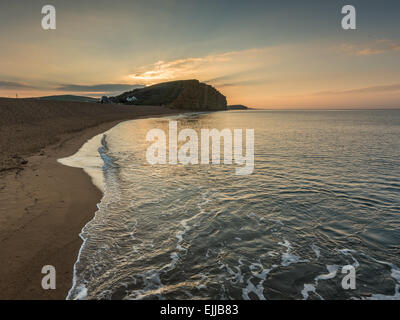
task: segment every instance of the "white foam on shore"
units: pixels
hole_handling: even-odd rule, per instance
[[[63,158],[56,160],[60,163],[66,166],[83,169],[88,176],[90,177],[93,184],[104,194],[105,188],[102,166],[103,167],[104,163],[98,151],[102,144],[102,138],[106,132],[104,132],[95,136],[84,143],[76,153],[68,157]],[[82,232],[85,227],[84,227],[79,235],[83,242],[79,251],[77,261],[75,261],[73,272],[73,284],[67,295],[66,299],[82,300],[86,299],[88,294],[87,289],[82,283],[76,289],[77,292],[72,297],[73,289],[77,286],[76,265],[79,261],[82,250],[86,243],[86,239],[82,236]]]
[[[58,159],[57,161],[62,164],[68,166],[77,168],[81,168],[90,176],[93,183],[103,194],[105,189],[102,166],[104,165],[103,159],[102,159],[98,150],[102,144],[101,142],[103,137],[108,131],[97,135],[90,139],[73,155],[69,157]]]
[[[313,244],[312,243],[311,248],[314,252],[316,256],[317,259],[319,259],[321,254],[320,253],[320,248]]]
[[[282,266],[286,267],[292,264],[294,264],[304,262],[309,262],[309,260],[307,259],[300,259],[302,258],[298,256],[291,253],[292,251],[292,247],[289,241],[285,240],[282,242],[277,243],[287,248],[287,251],[283,253],[281,259],[282,259],[281,264]]]
[[[378,260],[363,253],[362,254],[362,255],[380,264],[390,267],[391,271],[391,276],[396,282],[395,288],[394,291],[394,295],[372,294],[371,297],[365,299],[372,300],[400,300],[400,268],[392,263]]]
[[[358,268],[360,265],[357,259],[355,259],[353,255],[352,254],[352,253],[356,253],[356,251],[355,250],[347,249],[342,249],[338,251],[340,252],[340,253],[346,256],[348,256],[355,262],[351,265],[355,268]]]
[[[71,167],[83,169],[89,176],[92,182],[104,195],[105,191],[105,187],[103,169],[104,162],[99,153],[99,149],[102,145],[102,140],[105,134],[109,133],[113,129],[121,124],[118,124],[107,131],[93,137],[83,144],[77,152],[69,157],[58,159],[57,161],[62,164]],[[83,242],[80,248],[77,259],[75,262],[73,270],[73,284],[68,293],[66,299],[82,300],[86,299],[88,295],[88,291],[85,285],[81,284],[77,287],[77,272],[76,267],[80,260],[82,250],[86,244],[86,240],[82,234],[87,224],[86,224],[79,235]],[[73,290],[76,290],[75,294],[73,296]],[[134,119],[129,121],[135,121]],[[95,217],[97,212],[96,210]]]
[[[311,292],[315,294],[322,300],[324,300],[323,297],[316,292],[316,289],[320,280],[329,280],[335,278],[339,269],[340,265],[326,265],[326,267],[329,273],[328,274],[324,274],[317,276],[314,280],[314,284],[304,284],[304,288],[301,292],[302,296],[303,296],[303,300],[307,300],[309,297],[309,293]]]
[[[78,288],[78,292],[74,298],[74,300],[85,300],[87,297],[87,288],[85,286],[81,285]]]
[[[124,121],[116,125],[107,131],[97,135],[86,141],[78,151],[71,156],[59,159],[57,161],[62,164],[71,167],[83,169],[90,177],[93,183],[104,195],[106,190],[103,170],[104,162],[100,154],[99,150],[103,145],[102,140],[105,135],[110,135],[113,130],[122,125],[128,122],[132,122],[162,118],[169,118],[164,116],[156,116],[154,117],[144,118]],[[66,299],[76,299],[80,300],[87,299],[88,295],[88,290],[84,284],[77,284],[77,271],[76,267],[80,260],[82,250],[86,244],[86,240],[83,236],[83,231],[87,225],[87,223],[83,228],[79,236],[82,238],[83,243],[79,251],[77,260],[75,261],[73,273],[73,284],[68,293]],[[157,291],[161,291],[163,286],[159,278],[159,274],[155,269],[149,272],[154,274],[149,278],[153,282],[157,283]],[[168,266],[173,269],[179,260],[179,255],[172,252],[171,257],[172,262]],[[99,212],[95,211],[95,216]],[[144,282],[147,282],[144,276]],[[134,238],[133,233],[130,235]],[[161,294],[157,294],[161,298]]]

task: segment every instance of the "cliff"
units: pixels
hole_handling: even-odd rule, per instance
[[[162,83],[124,93],[119,96],[115,97],[118,102],[137,105],[161,105],[176,109],[205,110],[227,110],[227,102],[226,97],[213,87],[197,80],[181,80],[179,81],[175,81]]]

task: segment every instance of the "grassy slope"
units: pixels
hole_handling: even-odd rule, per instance
[[[41,100],[61,101],[74,102],[97,102],[98,100],[99,99],[84,96],[68,95],[57,95],[53,96],[48,96],[36,98],[36,99]]]
[[[183,87],[183,81],[174,81],[158,84],[140,89],[138,89],[128,92],[124,93],[116,97],[121,101],[125,101],[127,96],[135,96],[138,100],[134,103],[137,105],[164,105],[170,103],[175,100],[179,93]]]

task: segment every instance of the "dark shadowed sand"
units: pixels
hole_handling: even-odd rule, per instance
[[[73,266],[82,243],[79,234],[84,225],[92,218],[102,195],[92,183],[89,177],[80,169],[67,167],[57,163],[57,159],[72,155],[90,138],[109,129],[121,121],[143,117],[178,113],[178,111],[160,107],[103,105],[94,103],[81,103],[7,99],[0,99],[0,286],[0,299],[65,299],[68,291],[72,285]],[[57,272],[57,290],[43,290],[41,286],[42,275],[41,270],[44,265],[53,265]]]

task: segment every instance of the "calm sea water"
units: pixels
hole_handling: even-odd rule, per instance
[[[170,118],[138,120],[122,123],[102,136],[102,145],[99,151],[105,165],[100,172],[104,175],[105,193],[94,219],[86,225],[81,235],[85,241],[75,268],[75,283],[69,294],[70,299],[362,299],[400,299],[400,111],[382,111],[242,111],[187,115]],[[154,127],[166,130],[170,119],[178,120],[178,129],[225,128],[255,128],[255,169],[251,176],[236,176],[233,165],[168,165],[150,166],[145,160],[145,152],[150,143],[145,140],[146,132]],[[342,267],[350,264],[356,269],[356,290],[345,290],[342,286]]]

